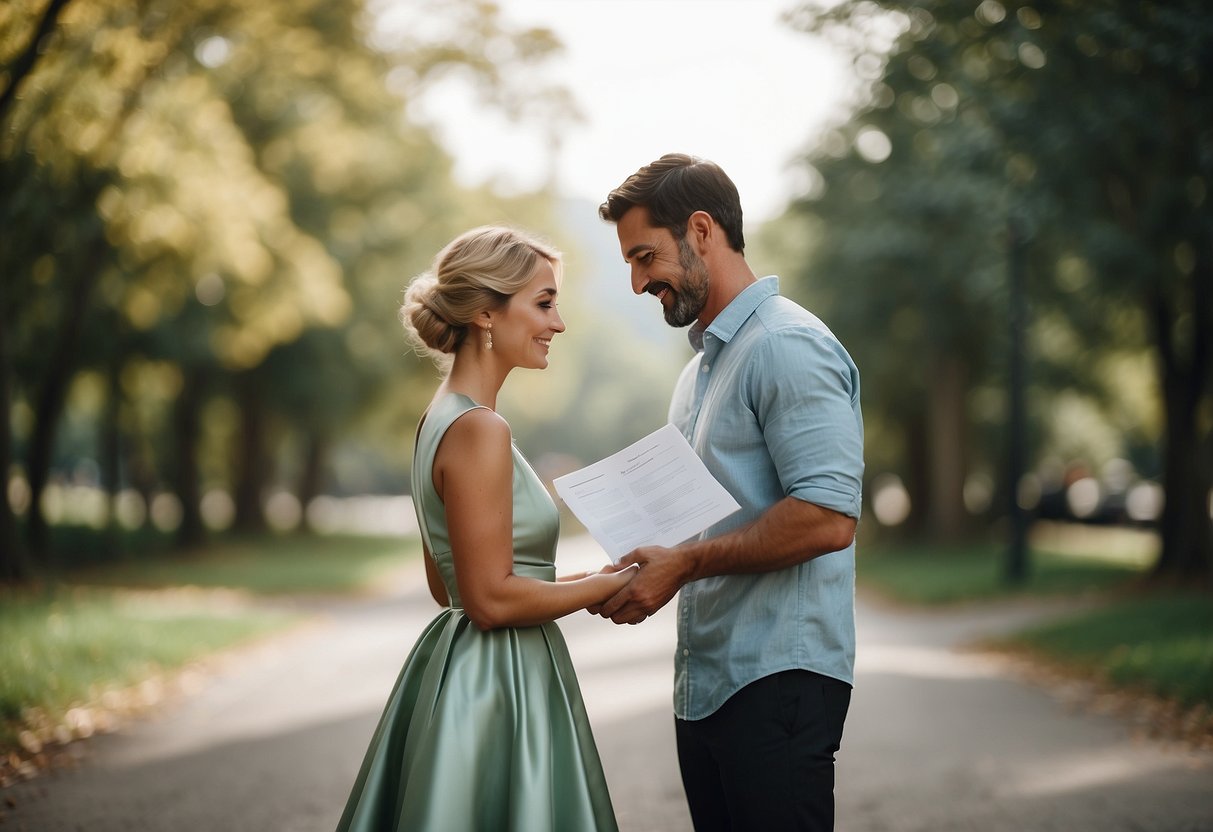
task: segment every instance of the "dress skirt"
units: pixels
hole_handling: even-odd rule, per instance
[[[337,830],[341,832],[500,830],[568,832],[617,829],[606,784],[567,647],[556,624],[480,631],[460,609],[447,609],[426,628],[403,666],[371,741]]]

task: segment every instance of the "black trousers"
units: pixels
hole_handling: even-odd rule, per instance
[[[844,682],[806,670],[788,670],[758,680],[737,691],[718,711],[699,721],[676,719],[676,736],[682,778],[696,832],[779,832],[783,830],[833,830],[834,821],[834,755],[839,748],[852,688]]]

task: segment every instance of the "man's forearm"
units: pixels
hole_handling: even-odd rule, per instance
[[[687,582],[713,576],[776,571],[846,547],[854,540],[856,520],[838,512],[791,497],[785,497],[752,523],[719,536],[678,546],[683,551]]]
[[[600,614],[618,623],[637,624],[662,607],[688,582],[711,576],[775,571],[848,546],[854,538],[855,520],[839,513],[793,498],[784,498],[750,525],[707,540],[670,547],[658,546],[641,547],[624,556],[618,566],[640,564],[640,572],[625,588],[598,609]]]

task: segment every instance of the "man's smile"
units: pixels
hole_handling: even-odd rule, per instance
[[[661,300],[663,300],[666,295],[672,292],[672,288],[667,283],[654,283],[647,287],[646,291]]]

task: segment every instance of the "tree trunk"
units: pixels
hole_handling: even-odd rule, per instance
[[[1163,444],[1165,504],[1160,521],[1161,552],[1150,574],[1153,579],[1167,582],[1208,584],[1213,581],[1213,524],[1209,515],[1210,473],[1208,463],[1202,456],[1206,442],[1201,439],[1201,404],[1210,394],[1213,353],[1210,306],[1213,302],[1213,252],[1201,245],[1191,277],[1193,312],[1197,317],[1192,336],[1186,343],[1176,337],[1172,304],[1165,298],[1162,280],[1156,282],[1151,305],[1160,360],[1165,421]]]
[[[94,242],[89,256],[83,259],[77,282],[68,291],[63,325],[59,336],[51,348],[51,355],[36,404],[34,430],[31,440],[27,463],[31,502],[28,517],[28,534],[30,550],[35,558],[44,559],[49,557],[49,531],[41,507],[42,494],[48,480],[57,428],[65,403],[68,386],[75,370],[87,312],[91,304],[92,291],[99,276],[107,244],[103,238]]]
[[[235,514],[233,526],[236,530],[244,532],[261,532],[267,528],[262,502],[262,497],[268,476],[265,446],[265,406],[262,392],[254,372],[245,372],[237,381],[237,398],[241,415],[241,430],[237,445],[240,454],[236,462],[237,482],[234,490]]]
[[[1195,409],[1188,407],[1189,392],[1174,389],[1183,385],[1183,381],[1171,381],[1165,394],[1166,428],[1164,439],[1164,471],[1163,482],[1165,501],[1160,523],[1161,551],[1152,571],[1152,577],[1159,580],[1185,583],[1208,582],[1213,574],[1213,537],[1209,515],[1209,477],[1202,474],[1201,448],[1197,436]]]
[[[12,468],[12,427],[10,421],[12,409],[12,360],[8,354],[6,323],[8,313],[4,285],[0,285],[0,582],[29,580],[33,575],[33,566],[29,561],[29,555],[17,531],[17,520],[8,501],[8,473]],[[8,65],[5,90],[0,93],[0,126],[4,125],[8,114],[17,100],[17,87],[33,71],[41,53],[41,43],[51,31],[69,0],[51,0],[42,11],[42,16],[32,38]]]
[[[927,507],[928,529],[933,540],[954,541],[963,537],[966,521],[963,492],[965,475],[965,369],[963,361],[954,355],[945,355],[936,363],[930,380],[927,406],[929,501]]]
[[[24,581],[31,577],[31,569],[17,531],[16,520],[8,499],[8,486],[12,460],[11,402],[10,397],[12,370],[8,351],[4,297],[4,287],[0,284],[0,583]]]
[[[201,515],[201,487],[198,460],[198,448],[201,425],[200,415],[203,398],[203,374],[196,369],[184,372],[183,389],[174,406],[173,427],[176,456],[174,469],[175,477],[174,489],[182,507],[182,521],[176,533],[177,545],[183,549],[197,548],[206,542],[206,532]]]
[[[919,538],[925,536],[929,528],[928,517],[928,509],[930,502],[930,461],[926,411],[920,410],[907,415],[904,432],[906,443],[905,452],[907,465],[905,486],[910,497],[910,512],[905,524],[905,531],[910,537]]]
[[[109,386],[104,413],[100,427],[100,457],[99,464],[102,487],[107,496],[108,510],[105,545],[106,554],[115,557],[122,553],[122,537],[117,512],[117,499],[121,489],[121,437],[120,418],[122,397],[121,384],[122,350],[115,348],[108,365]]]
[[[302,508],[306,511],[307,507],[321,492],[325,467],[328,455],[329,441],[327,436],[318,432],[313,432],[308,437],[303,469],[301,473],[298,489],[298,497]],[[306,530],[311,529],[305,522],[300,528]]]

